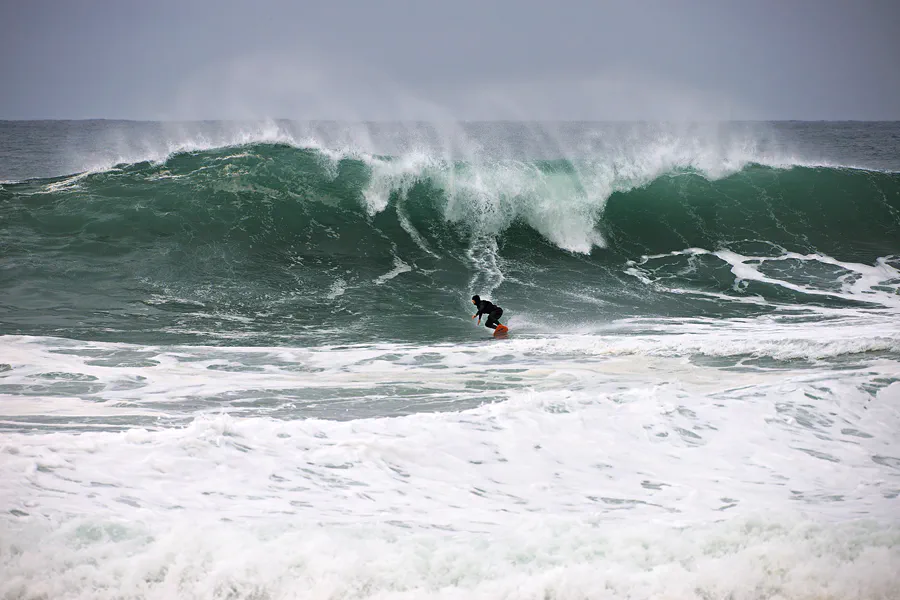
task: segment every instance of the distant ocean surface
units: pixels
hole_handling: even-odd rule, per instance
[[[900,599],[900,123],[395,123],[0,121],[0,599],[526,599]],[[474,293],[500,304],[511,335],[498,340],[472,320]]]

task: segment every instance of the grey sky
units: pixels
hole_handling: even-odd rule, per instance
[[[289,2],[180,1],[2,0],[0,7],[0,118],[102,118],[169,119],[278,117],[305,119],[545,118],[550,119],[900,119],[900,2],[893,0],[803,0],[575,2],[462,0]]]

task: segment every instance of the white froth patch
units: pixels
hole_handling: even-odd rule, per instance
[[[278,386],[291,379],[306,389],[293,400],[338,386],[368,402],[385,402],[383,383],[395,399],[406,386],[417,395],[464,394],[467,384],[504,383],[506,400],[463,411],[376,417],[346,421],[266,419],[266,405],[254,406],[251,418],[221,416],[225,401],[184,428],[153,428],[121,433],[50,433],[5,435],[4,448],[15,450],[0,467],[5,495],[18,499],[17,505],[65,512],[74,509],[134,520],[146,511],[208,511],[237,520],[280,514],[341,523],[379,522],[388,517],[413,528],[447,527],[467,531],[510,526],[526,514],[604,515],[607,520],[705,521],[722,511],[801,510],[822,515],[883,517],[892,514],[892,495],[900,490],[900,472],[891,466],[900,454],[895,432],[900,426],[900,383],[883,384],[900,376],[895,362],[883,361],[852,370],[736,371],[730,373],[673,360],[626,358],[593,363],[569,359],[499,360],[511,351],[494,345],[486,352],[458,354],[434,370],[421,360],[435,353],[421,348],[398,359],[375,353],[322,353],[311,359],[324,369],[305,374],[221,370],[222,358],[182,368],[178,383],[163,378],[131,392],[132,408],[163,403],[171,412],[203,395]],[[483,376],[473,361],[492,365],[491,372]],[[122,398],[123,392],[109,391],[101,396]],[[294,419],[303,415],[302,405],[293,411]],[[331,410],[339,418],[340,404]]]
[[[280,526],[218,522],[209,516],[197,520],[176,519],[142,523],[122,523],[76,518],[53,532],[39,525],[0,529],[5,577],[0,582],[3,597],[174,598],[326,598],[408,600],[414,598],[464,599],[531,598],[582,599],[586,598],[702,600],[709,598],[808,600],[824,598],[847,600],[883,600],[900,594],[898,535],[895,529],[880,529],[868,523],[824,526],[802,520],[740,520],[681,530],[646,523],[626,530],[596,523],[528,519],[514,528],[486,535],[434,531],[413,533],[387,527],[331,527],[285,522]]]
[[[629,261],[625,272],[648,285],[657,284],[647,267],[656,260],[672,256],[715,256],[729,265],[735,277],[734,288],[739,290],[748,282],[754,281],[773,285],[804,294],[878,305],[894,312],[900,309],[900,271],[889,263],[890,257],[880,257],[871,265],[838,260],[826,255],[814,253],[804,255],[794,252],[785,252],[776,256],[745,256],[730,250],[711,251],[700,248],[690,248],[665,254],[643,256],[639,261]],[[808,282],[797,283],[767,275],[760,271],[760,267],[767,263],[776,263],[785,261],[798,261],[824,264],[838,267],[847,272],[837,278],[841,290],[821,289]],[[669,290],[674,292],[713,296],[721,300],[759,303],[761,299],[752,297],[736,298],[721,294],[688,290]],[[802,307],[807,311],[834,312],[814,307]]]
[[[897,295],[900,290],[900,271],[889,265],[884,257],[878,259],[874,266],[840,261],[825,255],[815,254],[802,255],[790,251],[776,257],[746,257],[731,251],[721,250],[712,253],[729,264],[738,281],[757,281],[774,284],[791,290],[811,295],[829,296],[858,301],[872,302],[893,308],[900,308],[900,299]],[[819,290],[807,285],[799,285],[762,274],[758,269],[758,265],[767,262],[787,260],[813,261],[840,267],[848,271],[847,275],[841,276],[842,288],[840,293]],[[893,293],[875,289],[875,286],[889,286]]]
[[[425,152],[418,151],[406,154],[394,160],[384,160],[366,155],[360,157],[368,164],[372,171],[368,184],[363,194],[366,209],[369,215],[373,215],[385,210],[389,203],[392,192],[404,198],[415,183],[427,176],[429,169],[440,165],[440,160]]]
[[[373,282],[376,285],[381,285],[403,273],[409,272],[413,269],[398,257],[394,255],[394,268],[387,273],[376,278]]]
[[[838,371],[829,366],[716,368],[690,362],[691,351],[726,357],[728,352],[777,351],[776,331],[789,332],[800,354],[836,350],[832,345],[895,336],[883,324],[794,324],[749,320],[668,322],[620,324],[645,331],[639,335],[567,335],[459,345],[380,344],[326,348],[243,348],[153,347],[0,336],[6,398],[0,409],[0,495],[6,507],[0,519],[0,597],[194,598],[588,598],[647,598],[891,598],[900,591],[896,504],[900,488],[900,369],[894,358],[859,358]],[[75,422],[131,422],[124,432],[60,429],[41,421],[61,415]],[[308,418],[310,402],[328,405],[332,417],[400,402],[366,417],[343,421]],[[428,412],[428,402],[446,396],[471,408]],[[52,385],[97,384],[98,388],[54,398]],[[184,427],[167,425],[166,417],[189,417]],[[419,407],[415,414],[396,416],[403,407]]]
[[[495,237],[480,237],[475,239],[465,253],[472,267],[472,276],[468,284],[468,289],[473,295],[477,294],[488,299],[492,293],[505,279],[501,267],[501,261],[498,244]]]
[[[44,186],[44,189],[48,192],[55,192],[69,190],[78,187],[81,181],[93,173],[109,170],[111,170],[111,164],[109,167],[101,169],[99,168],[89,169],[85,171],[68,177],[57,182],[50,183]]]
[[[620,137],[602,135],[593,140],[585,139],[571,148],[557,138],[556,158],[568,160],[568,169],[555,170],[528,159],[485,159],[475,143],[461,152],[452,147],[417,145],[388,161],[365,152],[357,155],[373,170],[363,198],[369,215],[384,211],[394,195],[403,202],[415,182],[427,181],[440,187],[446,197],[445,218],[471,227],[476,237],[494,237],[521,218],[557,247],[571,252],[588,253],[595,247],[605,247],[606,242],[595,226],[610,195],[646,185],[664,174],[689,169],[711,179],[725,178],[751,164],[785,167],[803,163],[795,158],[769,155],[759,149],[755,140],[746,133],[731,133],[699,127],[671,130],[661,126],[656,129],[637,128]]]
[[[327,294],[326,299],[333,300],[341,296],[345,293],[346,289],[346,281],[342,278],[337,278],[331,285]]]

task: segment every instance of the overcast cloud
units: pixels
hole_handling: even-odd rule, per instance
[[[900,2],[888,0],[818,0],[573,2],[462,0],[441,3],[420,1],[267,2],[201,1],[4,1],[0,7],[0,119],[57,118],[200,119],[228,118],[361,119],[900,119]]]

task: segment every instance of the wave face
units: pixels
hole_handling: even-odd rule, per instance
[[[671,144],[614,158],[448,160],[426,153],[383,156],[274,143],[255,143],[175,154],[159,162],[139,162],[63,177],[4,184],[0,193],[4,253],[5,329],[15,333],[129,340],[238,338],[267,343],[282,336],[304,340],[451,339],[469,333],[461,319],[472,293],[501,293],[497,301],[527,328],[530,320],[556,326],[604,322],[621,317],[647,315],[709,316],[757,313],[779,305],[896,306],[900,247],[900,174],[842,167],[771,166],[734,158],[715,161]]]

